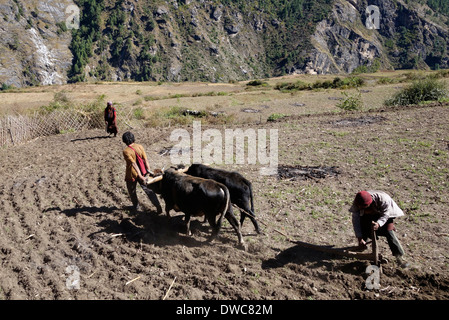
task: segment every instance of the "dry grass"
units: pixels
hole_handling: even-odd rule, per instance
[[[282,93],[274,88],[277,83],[302,81],[308,83],[313,83],[317,81],[333,80],[337,75],[291,75],[282,77],[267,79],[261,79],[269,85],[262,87],[254,87],[246,86],[247,82],[225,83],[161,83],[151,82],[139,83],[135,82],[70,84],[57,86],[45,86],[14,90],[0,93],[2,101],[0,108],[0,114],[23,113],[31,112],[52,102],[57,93],[63,92],[70,102],[76,105],[91,102],[100,96],[104,96],[105,101],[111,101],[123,107],[141,107],[144,118],[159,110],[174,107],[196,110],[217,111],[222,111],[242,122],[255,121],[265,121],[271,114],[278,113],[289,115],[298,115],[340,111],[336,106],[339,100],[343,98],[342,91],[350,91],[354,89],[343,90],[339,89],[320,89]],[[363,78],[366,84],[361,89],[363,103],[365,109],[376,109],[382,107],[385,99],[392,95],[407,82],[413,78],[425,76],[432,72],[392,71],[383,71],[373,74],[362,74],[357,76]],[[245,112],[241,109],[254,109],[252,113]],[[386,83],[380,83],[378,79],[387,79]],[[349,75],[339,75],[343,78]]]

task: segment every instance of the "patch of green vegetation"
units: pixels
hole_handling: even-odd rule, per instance
[[[181,3],[167,3],[168,11],[160,16],[155,14],[162,1],[145,0],[131,12],[126,7],[126,1],[82,0],[74,0],[81,10],[79,30],[72,30],[71,50],[73,55],[72,66],[68,73],[70,82],[86,81],[85,68],[91,62],[95,67],[89,76],[102,80],[112,80],[112,73],[109,69],[118,68],[127,70],[126,79],[138,81],[147,81],[171,78],[170,63],[167,53],[162,50],[157,53],[152,49],[157,41],[161,42],[155,30],[170,20],[176,32],[172,38],[172,46],[181,44],[188,39],[198,36],[189,10],[194,4]],[[327,17],[332,8],[333,0],[262,0],[258,1],[230,0],[213,1],[214,6],[222,4],[223,12],[222,21],[226,27],[237,22],[233,13],[238,13],[250,20],[257,14],[265,21],[272,21],[260,36],[260,40],[265,44],[262,59],[248,58],[246,62],[256,73],[269,76],[285,74],[296,65],[305,61],[304,52],[312,46],[309,37],[315,30],[316,24]],[[182,45],[183,67],[182,80],[210,81],[211,77],[218,80],[225,79],[227,70],[218,68],[213,74],[201,68],[204,63],[205,56],[197,51],[202,49],[193,41],[188,46]],[[217,44],[221,36],[216,27],[211,27],[208,36],[211,42]],[[60,34],[67,31],[66,25],[59,23],[57,32]],[[21,8],[17,2],[19,10],[17,20],[22,14]]]
[[[377,72],[380,68],[381,64],[380,60],[377,58],[373,60],[371,64],[367,64],[359,66],[355,69],[353,70],[352,74],[369,73],[373,73]]]
[[[272,122],[270,121],[275,121],[283,118],[287,116],[287,115],[279,113],[274,113],[270,115],[267,119],[267,121]]]
[[[134,109],[133,114],[135,119],[140,120],[141,120],[145,119],[144,112],[142,108],[141,107],[137,107],[139,108]]]
[[[440,13],[449,17],[449,2],[448,2],[445,0],[427,0],[427,5],[436,12]]]
[[[8,85],[5,83],[3,83],[0,87],[0,91],[6,91],[10,90],[14,88],[12,85]]]
[[[363,106],[363,102],[362,100],[360,91],[357,90],[357,92],[353,94],[350,94],[346,92],[341,93],[346,97],[343,100],[336,105],[339,108],[344,110],[349,111],[361,110]]]
[[[80,18],[80,28],[72,30],[72,40],[70,45],[70,49],[73,55],[72,64],[71,68],[68,73],[69,82],[80,82],[85,80],[84,69],[93,53],[93,43],[102,37],[100,27],[102,22],[101,19],[101,14],[104,9],[104,5],[103,0],[94,1],[90,0],[78,0],[77,4],[83,9]]]
[[[221,92],[210,91],[212,92],[208,92],[204,93],[198,92],[190,94],[189,93],[177,94],[170,94],[167,96],[158,97],[150,96],[144,96],[144,100],[147,101],[163,100],[170,99],[178,99],[188,97],[195,97],[210,96],[208,97],[215,96],[225,96],[229,95],[229,93],[220,91]]]
[[[344,137],[350,134],[350,132],[346,131],[330,131],[326,132],[333,136],[338,137]]]
[[[279,83],[275,85],[274,89],[278,90],[282,92],[288,92],[305,90],[322,89],[340,89],[357,88],[365,85],[365,81],[363,78],[356,76],[351,76],[343,79],[339,77],[334,77],[333,81],[327,80],[324,81],[318,80],[313,83],[306,83],[302,81],[297,81],[292,83],[288,82]]]
[[[250,87],[267,87],[268,85],[268,83],[264,81],[260,80],[253,80],[249,82],[246,85]]]
[[[48,114],[60,110],[65,110],[72,109],[81,111],[85,113],[92,114],[102,114],[104,110],[105,106],[105,96],[103,95],[98,96],[96,99],[90,102],[78,105],[77,105],[70,99],[65,91],[62,91],[55,93],[53,101],[47,105],[41,106],[39,110],[41,114]]]
[[[399,105],[401,106],[419,104],[430,101],[437,101],[448,98],[448,92],[445,83],[436,79],[432,77],[427,77],[427,78],[420,80],[415,81],[411,84],[400,91],[384,102],[385,106],[395,106]]]
[[[390,84],[398,82],[398,80],[397,79],[393,79],[388,77],[383,77],[377,80],[377,84]]]

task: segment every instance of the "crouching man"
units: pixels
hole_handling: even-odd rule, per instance
[[[359,191],[356,195],[352,205],[349,211],[352,212],[352,221],[355,235],[361,248],[366,248],[366,240],[372,236],[372,230],[376,230],[376,235],[386,237],[390,249],[398,264],[402,267],[406,267],[409,265],[403,260],[404,251],[396,235],[395,230],[394,219],[403,216],[404,213],[390,196],[384,192],[380,191]]]

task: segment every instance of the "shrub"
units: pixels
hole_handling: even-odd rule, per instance
[[[352,74],[369,73],[373,73],[377,72],[380,68],[381,64],[380,60],[377,58],[369,65],[361,65],[357,67],[357,68],[353,70]]]
[[[323,80],[321,87],[325,89],[332,88],[333,86],[333,82],[329,80],[325,80],[324,82]]]
[[[345,110],[351,111],[352,110],[360,110],[363,106],[363,102],[361,98],[361,94],[358,90],[355,94],[349,94],[345,92],[342,93],[345,97],[341,102],[337,104],[337,107],[342,109]]]
[[[12,89],[13,87],[12,85],[8,85],[5,83],[3,83],[0,88],[0,91],[6,91]]]
[[[141,107],[137,107],[139,108],[134,109],[133,114],[135,119],[140,120],[145,119],[144,111]]]
[[[365,84],[365,80],[362,78],[355,76],[351,76],[353,77],[348,77],[343,80],[343,82],[342,87],[347,86],[345,87],[353,88],[357,88],[362,86]]]
[[[98,114],[102,115],[106,106],[105,98],[105,94],[99,96],[94,100],[80,106],[80,110],[81,109],[85,112],[94,114]],[[114,106],[116,109],[121,107],[119,103],[114,103]]]
[[[396,80],[393,79],[388,77],[383,77],[377,80],[378,85],[379,84],[391,84],[395,82]]]
[[[273,114],[271,114],[267,119],[267,121],[272,122],[270,121],[275,121],[282,118],[286,117],[286,115],[285,114],[275,113]]]
[[[312,87],[311,86],[301,81],[298,81],[294,83],[284,82],[276,84],[275,89],[280,91],[283,92],[297,91],[302,90],[309,89]]]
[[[268,83],[264,81],[260,80],[253,80],[249,82],[248,81],[247,86],[261,86],[265,87],[268,86]]]
[[[312,88],[314,89],[318,89],[323,87],[322,81],[318,80],[317,81],[316,80],[314,84],[313,82]]]
[[[343,84],[343,79],[342,81],[340,77],[335,77],[332,83],[333,88],[338,88],[342,86]]]
[[[448,97],[448,93],[444,83],[433,78],[427,78],[425,79],[417,80],[394,95],[389,99],[388,99],[383,103],[387,106],[398,105],[404,106],[405,105],[419,104],[428,101],[437,101]]]
[[[327,80],[322,81],[320,80],[315,81],[313,84],[309,83],[305,83],[301,81],[298,81],[294,83],[284,82],[276,84],[274,88],[275,90],[279,90],[282,92],[287,92],[304,90],[319,89],[336,89],[357,88],[362,86],[365,84],[365,80],[363,78],[355,76],[351,76],[346,78],[342,79],[338,77],[334,78],[333,81]]]
[[[449,70],[445,69],[441,70],[439,70],[435,73],[428,76],[429,77],[437,79],[442,78],[448,78],[449,76]]]
[[[50,113],[56,110],[67,109],[74,106],[73,105],[73,104],[68,97],[65,91],[55,92],[53,101],[48,105],[41,106],[40,109],[41,113]]]

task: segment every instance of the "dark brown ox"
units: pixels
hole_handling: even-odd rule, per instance
[[[227,170],[213,168],[202,164],[192,164],[186,172],[186,174],[207,179],[211,179],[223,184],[227,187],[230,193],[231,202],[240,209],[241,213],[240,224],[242,227],[246,216],[248,215],[252,222],[257,233],[261,233],[257,222],[255,218],[253,198],[252,184],[238,172],[232,171],[225,171]],[[228,210],[233,210],[231,206]]]
[[[228,220],[237,233],[239,245],[243,246],[244,241],[240,229],[239,222],[229,208],[231,206],[229,190],[225,185],[210,179],[205,179],[188,175],[173,168],[169,168],[160,176],[147,181],[147,186],[157,193],[161,195],[165,203],[165,209],[167,216],[170,216],[170,210],[174,209],[177,212],[184,212],[186,224],[186,233],[191,236],[190,227],[190,217],[196,217],[205,216],[212,228],[212,235],[210,240],[215,239],[221,228],[224,216]]]

